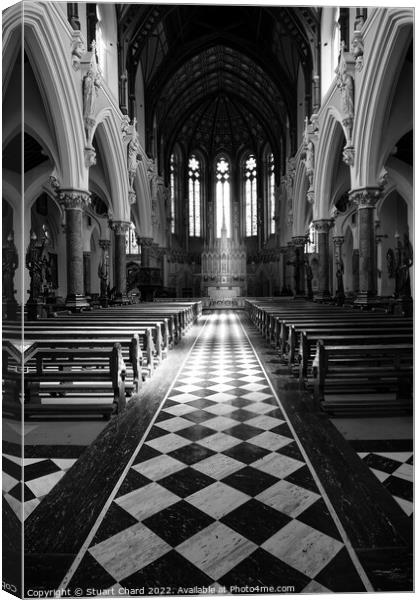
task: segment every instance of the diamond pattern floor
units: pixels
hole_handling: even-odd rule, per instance
[[[358,452],[359,457],[368,465],[372,472],[387,489],[408,516],[413,516],[413,452]]]
[[[183,587],[214,586],[231,593],[244,586],[292,586],[295,592],[349,592],[366,591],[357,571],[273,393],[235,314],[230,312],[212,315],[187,360],[94,537],[69,583],[70,587],[92,587],[93,580],[97,589],[160,587],[167,593],[182,593]]]
[[[2,458],[2,486],[3,496],[19,519],[24,520],[35,510],[43,499],[56,485],[75,462],[78,459],[66,458],[23,458],[3,453]]]

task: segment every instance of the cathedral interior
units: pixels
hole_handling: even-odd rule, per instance
[[[413,212],[413,8],[311,6],[53,2],[29,0],[3,10],[2,338],[3,342],[3,570],[11,592],[72,596],[177,595],[252,593],[408,592],[413,590]]]

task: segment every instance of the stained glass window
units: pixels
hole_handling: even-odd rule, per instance
[[[245,183],[245,210],[246,232],[246,236],[253,236],[257,235],[257,165],[255,156],[251,154],[248,157],[245,163],[245,169],[244,173]]]
[[[171,233],[175,233],[175,202],[175,158],[173,153],[170,158],[170,191],[171,213]]]
[[[200,163],[195,155],[191,155],[189,160],[188,169],[189,191],[189,235],[192,237],[199,237],[201,234],[201,201],[200,182],[201,174]]]
[[[275,234],[275,185],[274,162],[274,157],[272,153],[268,155],[267,170],[267,186],[268,194],[269,220],[270,218],[269,230],[270,234]]]
[[[226,229],[227,237],[231,237],[230,194],[230,165],[226,158],[222,157],[218,160],[216,167],[216,233],[217,237],[222,237],[222,228],[224,224]]]

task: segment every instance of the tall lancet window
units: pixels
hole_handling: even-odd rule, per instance
[[[257,165],[255,156],[251,154],[246,160],[244,173],[245,181],[245,206],[246,236],[257,236]]]
[[[275,184],[274,161],[274,157],[272,153],[268,154],[267,167],[267,186],[268,208],[268,212],[270,221],[269,228],[269,233],[274,235],[276,225],[274,220],[275,216]]]
[[[170,207],[171,213],[171,233],[173,234],[175,233],[176,225],[175,218],[176,220],[175,205],[176,188],[175,183],[175,157],[173,153],[170,158],[170,197],[171,209]]]
[[[189,191],[189,233],[190,237],[199,237],[201,234],[201,197],[200,184],[201,174],[200,163],[194,154],[189,157],[188,169]]]
[[[230,190],[230,165],[226,158],[221,157],[216,164],[216,233],[217,237],[222,237],[222,228],[226,228],[226,236],[231,237]]]

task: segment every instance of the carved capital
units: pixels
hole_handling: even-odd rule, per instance
[[[331,228],[334,224],[334,220],[332,219],[322,219],[314,221],[313,222],[316,231],[319,233],[328,233]]]
[[[307,241],[307,237],[305,236],[294,236],[293,238],[292,236],[292,241],[295,246],[305,246],[305,245]]]
[[[343,245],[344,241],[344,236],[333,236],[333,242],[335,247],[340,247]]]
[[[90,205],[90,194],[88,191],[69,189],[61,189],[58,195],[60,204],[67,210],[82,210],[86,208]]]
[[[110,240],[104,239],[100,239],[99,242],[99,246],[105,251],[106,251],[110,248],[111,242]]]
[[[110,221],[110,226],[113,231],[114,231],[115,235],[125,235],[128,230],[130,226],[130,222],[120,221]]]
[[[139,237],[139,243],[143,246],[150,247],[152,246],[154,242],[153,238],[145,237]]]
[[[380,189],[376,188],[364,188],[362,189],[354,190],[349,193],[349,197],[352,202],[360,209],[367,208],[374,208],[379,199],[381,194]]]

